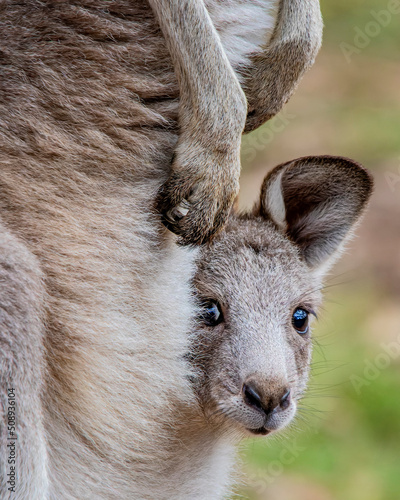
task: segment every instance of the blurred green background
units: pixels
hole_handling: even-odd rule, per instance
[[[243,171],[240,204],[247,208],[256,200],[261,182],[267,171],[277,164],[303,155],[324,154],[348,156],[362,163],[374,173],[376,187],[369,211],[347,253],[327,282],[325,306],[314,332],[315,344],[309,395],[302,401],[298,417],[292,428],[275,438],[250,440],[243,444],[239,470],[243,482],[235,498],[260,500],[400,500],[400,2],[393,0],[321,0],[325,26],[324,43],[315,65],[303,80],[295,95],[279,116],[244,138],[242,150]]]

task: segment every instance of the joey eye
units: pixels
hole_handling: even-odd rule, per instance
[[[204,323],[208,326],[214,327],[219,324],[223,321],[223,315],[220,306],[218,302],[209,300],[209,301],[205,302],[203,306],[203,311],[201,317]]]
[[[297,308],[293,314],[292,319],[292,324],[294,328],[300,335],[304,335],[308,332],[309,328],[309,313],[305,310],[302,308]]]

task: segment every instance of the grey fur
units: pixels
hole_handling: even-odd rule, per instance
[[[184,80],[175,78],[174,65],[179,69],[179,53],[172,57],[148,4],[143,0],[56,2],[27,1],[1,3],[0,156],[0,268],[1,410],[0,497],[20,500],[71,499],[220,499],[227,490],[234,442],[244,431],[237,421],[213,421],[206,409],[216,401],[209,397],[201,377],[211,378],[216,367],[200,364],[199,339],[207,334],[201,325],[193,329],[193,317],[197,310],[190,282],[196,270],[196,250],[176,245],[176,237],[165,229],[153,204],[162,186],[173,177],[172,156],[179,138],[178,123],[186,109],[178,105]],[[238,276],[249,276],[243,289],[249,313],[263,328],[268,320],[259,315],[264,302],[264,280],[254,280],[254,270],[273,271],[275,281],[284,270],[289,288],[300,287],[306,278],[295,276],[299,270],[308,271],[295,248],[272,223],[259,214],[255,219],[231,217],[227,228],[200,256],[196,281],[200,291],[218,286],[230,298],[237,287]],[[207,178],[207,199],[197,219],[180,232],[184,241],[198,242],[208,235],[213,222],[206,214],[208,208],[223,206],[225,176],[215,177],[191,160],[188,165],[188,176],[193,184],[192,168]],[[9,465],[6,449],[8,389],[15,389],[17,436],[17,493],[9,492],[5,474]],[[220,16],[222,2],[206,2],[225,47],[236,47]],[[289,350],[280,349],[282,356],[265,373],[267,385],[272,370],[277,383]],[[237,244],[252,234],[251,248],[264,248],[247,262],[242,259],[246,251]],[[223,164],[236,149],[245,117],[233,124],[233,152],[222,151]],[[246,331],[239,341],[240,322],[238,317],[233,335],[238,339],[242,362],[246,364]],[[197,151],[199,140],[210,141],[206,127],[181,153]],[[238,107],[243,105],[242,94],[227,64],[228,83],[238,90]],[[216,270],[225,268],[227,254],[236,265],[217,280]],[[236,70],[249,65],[252,51],[240,55]],[[238,162],[233,161],[228,177],[234,186]],[[225,350],[222,345],[216,356],[224,370]],[[265,251],[265,239],[272,239],[273,252]],[[233,38],[243,29],[239,21],[233,28]],[[262,0],[245,3],[263,10]],[[206,264],[212,264],[211,282],[206,275]],[[299,392],[305,379],[302,375],[295,384]],[[301,374],[307,371],[307,357],[303,358]],[[215,114],[206,114],[205,123],[215,119]],[[234,11],[243,2],[229,2]],[[219,120],[215,134],[224,134]],[[230,204],[236,187],[227,197]],[[260,329],[252,323],[252,334]],[[261,335],[260,346],[268,344]]]
[[[249,104],[249,112],[246,123],[246,131],[253,130],[276,114],[288,100],[296,88],[299,81],[307,70],[311,67],[319,50],[322,39],[322,22],[318,0],[282,0],[279,5],[278,17],[274,32],[268,45],[261,53],[257,53],[252,56],[250,65],[240,70],[245,75],[244,88]]]

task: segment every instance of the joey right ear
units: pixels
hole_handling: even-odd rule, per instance
[[[369,172],[356,162],[342,157],[321,156],[317,157],[305,157],[280,165],[270,172],[263,182],[259,204],[255,210],[258,214],[272,220],[299,248],[304,259],[310,268],[317,268],[323,265],[331,264],[340,253],[338,251],[349,236],[362,213],[372,192],[373,180]]]

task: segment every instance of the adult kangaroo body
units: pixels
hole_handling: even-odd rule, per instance
[[[162,224],[153,202],[158,195],[168,224],[186,242],[200,242],[224,223],[237,190],[239,144],[247,110],[240,90],[224,101],[225,116],[213,108],[218,124],[209,130],[212,114],[207,115],[198,136],[185,134],[196,120],[185,113],[190,99],[200,102],[190,80],[182,79],[181,57],[167,45],[149,5],[144,0],[122,1],[39,2],[39,1],[1,3],[0,90],[0,307],[0,373],[1,423],[0,490],[2,498],[34,499],[111,498],[217,498],[224,487],[227,462],[218,459],[228,451],[224,446],[209,450],[213,432],[202,434],[201,442],[183,440],[189,434],[179,430],[179,421],[196,401],[187,382],[187,367],[184,360],[192,311],[189,281],[193,273],[193,250],[176,246],[176,238]],[[299,15],[299,39],[308,43],[293,45],[286,35],[284,15],[293,14],[284,0],[280,3],[255,1],[241,26],[228,16],[241,7],[247,13],[244,2],[207,2],[207,6],[246,91],[250,110],[246,128],[253,128],[279,110],[305,68],[311,64],[319,44],[319,30],[310,39]],[[15,490],[7,480],[9,469],[6,452],[8,389],[15,389],[17,442]],[[198,165],[198,141],[222,167],[213,186],[207,163]],[[293,2],[303,13],[312,8],[304,18],[313,21],[317,2]],[[299,67],[288,66],[287,78],[277,76],[287,53]],[[248,35],[249,15],[258,14],[255,42]],[[193,209],[187,218],[173,207],[184,199]],[[269,67],[275,71],[275,86],[260,85]],[[171,167],[180,124],[185,141]],[[195,198],[199,167],[204,169],[204,181],[199,182],[201,203]],[[213,140],[225,135],[232,143],[218,142],[213,152]],[[195,155],[185,163],[185,154],[193,143]],[[189,180],[185,192],[179,192],[186,170]],[[265,49],[271,36],[275,57]],[[151,2],[160,16],[162,2]],[[298,31],[289,16],[290,34]],[[226,168],[232,158],[232,173]]]

